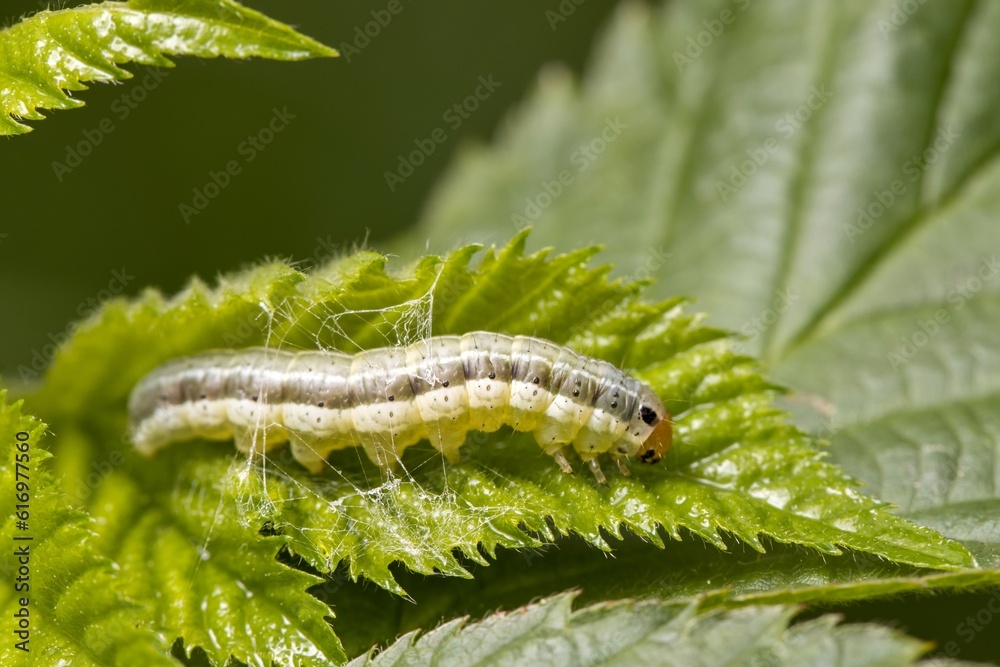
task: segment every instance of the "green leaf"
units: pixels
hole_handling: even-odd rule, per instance
[[[166,654],[169,644],[144,622],[145,610],[126,594],[122,575],[96,545],[95,523],[87,514],[71,507],[59,491],[49,469],[51,460],[48,451],[39,447],[46,425],[23,413],[20,403],[8,404],[5,392],[0,392],[0,485],[5,491],[0,497],[0,509],[4,518],[0,538],[5,546],[0,564],[4,582],[0,589],[0,612],[4,618],[5,638],[0,647],[0,662],[7,666],[28,665],[35,667],[62,665],[179,665]]]
[[[0,135],[23,134],[33,129],[18,119],[40,120],[44,118],[39,109],[68,109],[83,105],[70,93],[86,88],[85,81],[111,82],[131,78],[132,74],[117,65],[126,62],[163,66],[174,66],[164,55],[242,58],[259,57],[288,60],[335,56],[336,52],[259,13],[230,0],[132,0],[128,2],[108,2],[55,11],[42,11],[0,32]]]
[[[276,561],[276,554],[287,541],[284,537],[260,534],[259,526],[242,521],[237,499],[229,492],[234,482],[220,472],[218,457],[178,452],[170,459],[158,463],[178,472],[176,477],[162,474],[163,469],[129,458],[118,472],[110,473],[95,492],[92,504],[95,520],[105,529],[97,531],[100,549],[114,558],[126,581],[125,588],[131,599],[140,600],[151,610],[145,619],[171,640],[181,638],[188,652],[197,647],[204,651],[213,665],[226,665],[231,656],[247,664],[294,664],[322,667],[346,658],[326,618],[334,615],[327,606],[305,591],[323,580]]]
[[[22,413],[18,403],[8,407],[5,394],[0,393],[0,481],[5,489],[15,490],[17,471],[14,458],[18,432],[29,434],[28,470],[30,491],[28,530],[17,527],[13,492],[4,494],[1,507],[6,518],[0,538],[13,547],[4,551],[3,570],[12,582],[20,572],[14,549],[25,543],[30,551],[29,591],[16,593],[12,585],[0,587],[0,607],[6,619],[14,619],[25,595],[29,601],[30,635],[26,653],[7,640],[0,648],[3,665],[63,665],[69,658],[79,665],[178,665],[168,652],[174,638],[183,637],[186,648],[201,647],[217,666],[226,663],[231,655],[249,664],[287,663],[295,655],[299,665],[323,665],[346,659],[325,618],[332,615],[329,608],[304,591],[321,580],[275,561],[275,555],[284,539],[259,535],[256,529],[242,530],[233,507],[234,499],[218,493],[219,479],[207,486],[179,485],[145,466],[129,475],[120,473],[132,463],[114,448],[103,457],[88,457],[87,474],[65,483],[71,494],[60,493],[48,468],[53,459],[38,444],[46,426]],[[57,440],[66,452],[94,453],[88,439],[70,430]],[[92,517],[70,504],[89,499]],[[187,459],[182,465],[197,466],[199,461]]]
[[[1000,26],[1000,7],[986,2],[928,3],[907,14],[889,0],[872,3],[740,3],[681,0],[656,10],[630,4],[621,9],[579,88],[563,73],[549,74],[488,150],[466,151],[435,195],[412,238],[441,245],[460,234],[475,237],[505,236],[525,220],[535,225],[534,242],[566,249],[584,239],[601,239],[621,276],[655,277],[652,294],[690,293],[720,324],[745,334],[744,349],[762,355],[770,373],[796,391],[787,404],[810,430],[832,440],[830,458],[907,516],[965,544],[985,567],[1000,568],[1000,494],[995,462],[1000,454],[1000,360],[995,333],[1000,323],[1000,280],[997,263],[1000,176],[995,157],[1000,138],[995,81],[1000,73],[996,33]],[[800,585],[817,581],[808,566],[796,578]],[[1000,569],[966,579],[998,582]]]
[[[834,558],[766,540],[764,554],[731,540],[727,552],[708,549],[697,539],[669,544],[663,551],[633,536],[616,545],[611,559],[579,538],[564,538],[531,550],[501,550],[488,566],[470,565],[474,579],[434,578],[398,571],[398,582],[418,604],[386,593],[376,596],[368,585],[350,583],[348,569],[339,569],[315,594],[340,608],[360,609],[360,613],[338,616],[333,625],[351,656],[377,642],[460,615],[482,616],[498,609],[513,609],[556,591],[583,586],[581,601],[590,602],[638,597],[674,602],[701,600],[700,609],[721,608],[729,609],[766,604],[807,604],[817,608],[852,607],[856,612],[859,602],[877,600],[882,609],[906,596],[952,593],[1000,585],[996,570],[967,570],[943,572],[900,566],[876,557],[855,553],[848,558]]]
[[[613,549],[624,528],[647,542],[662,546],[660,529],[676,539],[688,531],[726,549],[725,534],[761,551],[760,534],[836,556],[844,546],[916,566],[948,568],[973,564],[962,547],[888,513],[883,505],[857,492],[850,479],[823,461],[816,442],[788,424],[771,402],[775,390],[757,374],[750,359],[730,353],[725,332],[700,326],[701,316],[686,314],[679,299],[653,305],[636,300],[639,285],[606,280],[608,267],[590,268],[591,249],[561,255],[523,254],[523,233],[510,246],[472,262],[477,246],[463,248],[444,258],[425,257],[403,272],[387,273],[385,257],[369,252],[343,257],[309,276],[275,263],[223,278],[217,290],[197,282],[169,302],[152,292],[134,302],[117,301],[80,327],[69,344],[60,350],[33,405],[66,433],[58,450],[67,479],[78,474],[74,456],[100,461],[118,452],[123,461],[84,503],[96,509],[106,549],[123,567],[141,568],[151,559],[178,576],[137,579],[132,596],[155,603],[170,634],[206,647],[193,621],[171,617],[171,601],[191,606],[201,593],[252,580],[283,544],[322,573],[344,562],[350,579],[360,576],[402,595],[390,566],[396,562],[417,573],[469,577],[470,562],[484,565],[499,548],[534,547],[570,532],[597,549]],[[351,449],[337,453],[325,475],[310,475],[283,451],[251,466],[228,443],[176,445],[150,461],[140,459],[123,440],[126,398],[136,380],[165,359],[209,348],[260,344],[352,350],[475,329],[538,334],[633,369],[675,407],[676,446],[661,466],[636,466],[630,479],[613,472],[606,487],[586,475],[566,476],[527,436],[504,433],[469,438],[461,465],[445,465],[430,448],[408,450],[402,475],[386,478]],[[263,589],[285,610],[302,588],[293,581]],[[171,587],[178,580],[190,580],[187,594]],[[169,547],[156,544],[160,534],[170,534]],[[211,613],[196,622],[214,624]]]
[[[343,611],[333,624],[349,656],[359,654],[375,643],[461,615],[481,616],[497,609],[513,609],[556,591],[583,586],[582,599],[588,602],[636,597],[683,602],[705,597],[702,608],[739,608],[764,604],[806,604],[819,609],[848,609],[858,615],[864,601],[881,612],[877,618],[887,618],[890,609],[918,624],[921,616],[907,613],[916,597],[932,595],[955,610],[966,604],[966,614],[987,606],[991,598],[984,594],[980,603],[969,590],[997,589],[1000,579],[994,570],[965,570],[945,573],[899,566],[882,559],[855,553],[848,558],[831,558],[765,540],[766,553],[759,553],[744,544],[732,543],[729,552],[714,551],[695,539],[670,544],[663,551],[634,537],[614,546],[613,559],[578,538],[563,538],[535,549],[501,550],[488,565],[469,564],[474,579],[428,577],[394,568],[398,583],[409,593],[411,600],[376,590],[365,582],[351,583],[348,568],[339,568],[314,594]],[[945,618],[939,618],[930,636],[940,640],[941,647],[956,638]],[[966,615],[955,612],[955,624]]]
[[[788,627],[796,609],[788,607],[760,607],[750,610],[698,614],[698,604],[667,604],[656,601],[625,601],[599,604],[572,611],[573,594],[565,594],[552,597],[510,613],[500,613],[469,625],[466,618],[453,620],[417,638],[416,633],[406,634],[379,654],[362,656],[349,663],[350,667],[390,667],[396,665],[493,665],[530,664],[540,666],[585,665],[776,665],[872,666],[913,665],[928,646],[901,633],[873,625],[839,625],[837,617],[830,615]]]

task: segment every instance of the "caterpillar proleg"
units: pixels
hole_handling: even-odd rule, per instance
[[[242,452],[269,450],[289,441],[294,458],[313,473],[321,472],[331,451],[360,445],[377,465],[392,468],[408,447],[426,438],[450,462],[457,462],[468,430],[495,431],[504,425],[533,434],[541,447],[567,472],[573,472],[563,450],[570,444],[602,483],[606,482],[597,457],[608,452],[627,475],[626,458],[636,456],[644,463],[657,463],[672,443],[672,424],[662,402],[652,389],[611,364],[539,338],[473,331],[459,336],[436,336],[406,346],[374,349],[351,355],[335,351],[285,351],[260,347],[241,350],[212,351],[167,362],[141,379],[131,392],[129,408],[131,440],[146,456],[173,442],[198,438],[221,440],[233,437]]]

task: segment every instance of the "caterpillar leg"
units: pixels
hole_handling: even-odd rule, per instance
[[[599,484],[606,485],[607,481],[598,461],[596,458],[592,458],[586,461],[589,468],[590,468]]]
[[[363,444],[363,448],[370,460],[382,469],[389,472],[397,472],[399,461],[399,456],[393,449],[386,447],[378,442],[367,442]]]
[[[316,449],[317,439],[308,437],[301,434],[290,434],[290,447],[293,458],[300,464],[307,469],[313,474],[318,474],[322,473],[326,466],[325,457]]]
[[[631,477],[631,472],[629,468],[627,463],[627,459],[623,457],[618,457],[616,459],[619,470],[623,476],[627,477]]]
[[[574,470],[568,461],[562,449],[559,449],[552,453],[554,460],[563,472],[569,474],[574,474]]]
[[[455,465],[461,461],[460,449],[465,442],[467,430],[464,426],[455,427],[446,422],[440,421],[427,426],[427,436],[434,448],[441,452],[447,462]]]

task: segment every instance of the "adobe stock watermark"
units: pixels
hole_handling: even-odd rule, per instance
[[[86,475],[77,478],[72,488],[66,490],[66,495],[77,507],[84,507],[94,493],[108,476],[126,461],[124,452],[132,446],[127,434],[120,438],[121,447],[112,449],[107,456],[91,462],[90,467]]]
[[[396,188],[414,173],[436,150],[438,146],[445,143],[448,138],[448,133],[443,127],[436,127],[427,137],[414,140],[415,149],[404,155],[399,153],[397,166],[394,171],[384,171],[384,177],[390,192],[394,192]],[[442,119],[451,131],[457,131],[462,125],[502,84],[490,75],[478,77],[478,84],[472,93],[449,107],[442,113]]]
[[[373,39],[377,38],[390,24],[395,16],[399,15],[406,8],[401,0],[389,0],[384,8],[371,10],[369,14],[373,19],[361,25],[355,25],[353,32],[353,38],[351,42],[341,41],[337,49],[348,63],[370,45]]]
[[[576,176],[587,170],[621,135],[628,126],[617,116],[612,119],[606,117],[604,126],[598,135],[588,142],[580,145],[570,154],[569,163],[572,168],[563,169],[551,180],[543,180],[539,182],[540,188],[534,195],[525,198],[525,205],[521,212],[511,214],[512,223],[520,231],[539,218],[566,189],[575,182]]]
[[[964,641],[965,646],[971,644],[979,634],[987,630],[997,616],[1000,616],[1000,589],[993,589],[985,605],[974,613],[969,615],[955,626],[955,634]],[[944,643],[939,651],[927,657],[932,658],[956,658],[961,652],[963,647],[957,642],[952,640]]]
[[[793,293],[791,288],[787,285],[776,291],[774,297],[769,305],[752,318],[746,321],[740,326],[735,329],[745,336],[746,340],[732,340],[722,354],[708,365],[703,376],[716,375],[722,375],[730,372],[743,358],[746,343],[755,341],[774,325],[782,314],[788,311],[800,297]],[[692,394],[699,385],[695,384],[680,396],[671,399],[683,405],[689,404]]]
[[[626,285],[636,282],[644,282],[655,276],[660,269],[665,266],[672,254],[666,251],[662,244],[656,247],[649,247],[642,262],[629,275],[621,277],[622,284]],[[575,322],[570,328],[567,338],[571,339],[585,334],[593,329],[594,323],[609,317],[620,309],[622,302],[620,298],[613,297],[606,300],[596,308],[588,312],[586,317],[577,318]]]
[[[811,119],[813,115],[835,94],[822,83],[819,87],[812,86],[805,101],[792,111],[787,113],[775,123],[775,131],[781,136],[768,136],[759,146],[745,150],[747,158],[737,165],[731,165],[727,181],[716,180],[716,188],[721,200],[725,202],[742,188],[772,156],[780,150],[782,142],[790,138]]]
[[[328,234],[325,238],[317,236],[315,239],[316,243],[311,254],[302,261],[299,269],[305,271],[317,267],[321,267],[334,258],[344,254],[344,250],[340,243],[333,241]]]
[[[49,342],[40,348],[32,349],[30,365],[20,364],[17,370],[22,383],[40,378],[42,374],[54,357],[59,347],[68,340],[75,326],[75,322],[70,322],[62,332],[50,333],[47,336]],[[126,268],[111,270],[111,277],[106,287],[80,302],[75,311],[79,319],[85,319],[93,315],[101,308],[114,298],[122,293],[128,285],[134,280],[135,276],[128,273]]]
[[[789,310],[800,297],[787,287],[777,291],[771,305],[746,322],[739,330],[746,338],[746,343],[752,343],[765,334],[778,320],[780,316]],[[741,341],[735,341],[732,346],[734,350],[742,350]]]
[[[904,0],[901,2],[897,2],[893,4],[890,12],[888,18],[880,19],[877,23],[877,27],[884,40],[888,40],[890,35],[898,30],[925,4],[926,0]]]
[[[676,51],[672,54],[674,63],[681,72],[704,54],[705,50],[711,47],[724,32],[727,27],[735,22],[739,14],[751,6],[751,0],[731,0],[737,9],[728,8],[722,9],[717,18],[702,20],[703,29],[694,35],[689,35],[686,40],[686,46],[683,53]]]
[[[857,208],[855,222],[842,224],[845,235],[852,244],[872,227],[908,190],[911,184],[916,182],[928,168],[938,160],[962,135],[949,126],[938,130],[932,144],[920,154],[914,154],[902,165],[901,174],[904,178],[894,179],[886,189],[872,192],[872,199],[869,204]]]
[[[988,258],[983,257],[973,275],[948,292],[946,296],[950,308],[939,308],[931,316],[917,321],[917,326],[910,334],[900,337],[901,342],[899,346],[887,354],[887,359],[893,371],[897,372],[916,357],[919,352],[951,321],[951,313],[959,311],[983,289],[986,283],[994,279],[1000,271],[1000,262],[995,254]]]
[[[271,117],[266,124],[253,134],[247,136],[236,148],[236,152],[242,159],[229,159],[219,171],[210,171],[206,182],[201,186],[193,188],[190,203],[182,202],[178,205],[178,210],[186,225],[190,223],[191,219],[197,216],[207,208],[212,200],[216,199],[231,182],[234,177],[242,173],[244,166],[254,161],[274,140],[276,136],[285,130],[296,115],[289,112],[285,106],[281,110],[273,108]]]
[[[52,161],[51,167],[57,181],[61,183],[65,177],[81,165],[107,137],[117,129],[116,121],[125,121],[131,114],[169,74],[169,70],[153,67],[146,67],[144,75],[132,78],[135,83],[115,99],[110,106],[111,115],[103,117],[93,128],[88,128],[81,131],[81,140],[65,146],[65,154],[62,161]]]
[[[555,10],[549,9],[545,11],[544,15],[551,30],[554,31],[563,23],[569,19],[575,12],[578,7],[583,4],[587,0],[561,0]]]

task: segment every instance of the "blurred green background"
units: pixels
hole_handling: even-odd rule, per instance
[[[195,274],[207,279],[268,256],[304,261],[330,256],[330,249],[365,241],[375,249],[414,221],[437,178],[460,145],[487,141],[508,110],[525,96],[542,68],[557,61],[580,73],[596,34],[617,3],[612,0],[582,0],[570,16],[553,30],[544,12],[557,9],[560,0],[477,3],[447,0],[430,3],[400,0],[403,8],[358,54],[299,63],[181,58],[154,87],[144,67],[126,66],[138,76],[118,85],[96,84],[76,96],[87,104],[80,109],[48,113],[29,135],[4,139],[0,159],[4,187],[0,231],[0,306],[5,325],[0,330],[0,373],[9,380],[20,379],[19,367],[38,367],[70,323],[94,307],[93,300],[125,281],[125,295],[153,285],[172,294]],[[253,0],[245,3],[336,49],[355,40],[357,32],[388,2],[297,2]],[[437,127],[448,137],[414,173],[391,192],[383,175]],[[235,158],[244,170],[187,224],[177,208]],[[248,164],[238,145],[267,125],[276,107],[296,117]],[[475,91],[480,75],[501,84],[457,129],[442,114]],[[53,162],[66,163],[67,150],[110,121],[114,127],[74,169],[56,175]],[[18,0],[4,3],[4,26],[47,3]]]
[[[147,73],[143,67],[127,66],[139,76],[118,85],[95,85],[77,96],[87,104],[81,109],[48,113],[29,135],[3,139],[0,163],[4,186],[0,231],[0,311],[0,375],[16,383],[20,368],[36,367],[72,322],[90,310],[121,273],[129,277],[122,293],[133,294],[150,285],[174,293],[194,274],[207,279],[268,256],[308,262],[363,241],[377,249],[415,221],[434,184],[458,147],[488,140],[506,113],[524,99],[542,67],[560,61],[579,74],[600,28],[618,3],[613,0],[574,0],[575,12],[553,30],[545,16],[560,0],[518,0],[488,3],[401,1],[404,9],[357,53],[337,59],[296,63],[182,59],[124,116],[123,95],[134,101]],[[880,620],[944,645],[961,638],[956,631],[967,616],[991,602],[989,593],[872,602],[841,607],[849,620]],[[291,2],[248,0],[244,3],[288,23],[331,47],[353,42],[356,34],[388,2]],[[287,128],[188,224],[177,209],[231,159],[241,160],[238,145],[267,124],[275,107],[295,115]],[[436,128],[444,128],[448,139],[407,180],[391,192],[383,174]],[[480,75],[502,83],[456,130],[442,118],[443,113],[475,91]],[[52,163],[65,161],[67,148],[109,120],[115,127],[75,169],[57,176]],[[995,659],[998,633],[987,632],[963,650],[963,658]],[[4,4],[5,25],[39,8],[38,1],[12,0]]]

